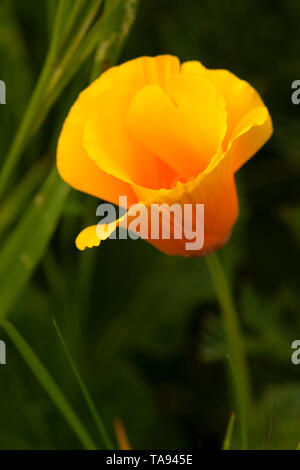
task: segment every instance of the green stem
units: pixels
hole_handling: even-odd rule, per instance
[[[56,85],[61,79],[66,69],[71,62],[78,48],[82,42],[90,27],[97,15],[102,2],[102,0],[94,0],[94,1],[87,15],[84,19],[83,23],[78,30],[74,36],[70,46],[67,50],[64,56],[53,72],[53,74],[46,90],[47,96]]]
[[[235,419],[235,413],[232,413],[230,417],[225,436],[222,448],[222,450],[230,450],[232,438],[233,431]]]
[[[0,175],[0,199],[2,198],[7,186],[9,180],[14,170],[22,152],[30,135],[37,116],[39,115],[41,103],[46,86],[52,73],[52,64],[48,58],[45,63],[36,87],[16,135],[12,145],[1,170]]]
[[[75,37],[69,48],[65,58],[60,61],[58,55],[60,45],[61,37],[64,32],[63,28],[65,20],[71,5],[70,1],[66,2],[61,0],[58,6],[52,39],[48,53],[37,84],[13,142],[11,147],[1,169],[0,176],[0,199],[2,198],[28,140],[37,129],[37,124],[41,123],[40,116],[44,116],[45,97],[47,90],[57,83],[56,81],[60,78],[62,73],[68,65],[80,43],[89,28],[101,6],[102,0],[93,0],[91,7],[86,17],[83,21],[83,26],[79,29],[79,33]]]
[[[60,49],[64,47],[66,41],[71,33],[75,23],[77,21],[83,7],[85,7],[86,0],[73,0],[69,0],[63,4],[60,3],[57,10],[57,17],[53,34],[51,49],[53,52],[54,58],[58,52],[59,53]]]
[[[219,303],[221,307],[223,325],[225,333],[227,349],[228,354],[233,367],[236,372],[237,380],[233,380],[233,374],[231,373],[233,392],[234,393],[235,405],[240,412],[240,425],[243,429],[243,421],[247,419],[247,412],[249,411],[251,394],[250,391],[250,383],[247,364],[239,322],[238,316],[234,304],[231,292],[219,258],[215,252],[205,258],[209,270],[211,275]],[[245,438],[243,438],[243,447],[246,446]],[[243,403],[241,405],[241,395]]]
[[[243,450],[248,450],[248,444],[247,421],[247,408],[244,399],[238,374],[236,369],[229,355],[226,356],[228,361],[230,376],[232,381],[232,385],[234,392],[235,400],[235,404],[239,420],[239,424],[240,438],[241,446]]]
[[[37,121],[42,109],[44,94],[54,71],[57,58],[57,53],[59,45],[60,36],[64,21],[70,7],[70,3],[64,0],[59,2],[56,15],[53,33],[51,43],[41,72],[36,86],[17,132],[0,172],[0,199],[2,198],[12,175],[29,138],[32,134],[35,128],[36,121]]]

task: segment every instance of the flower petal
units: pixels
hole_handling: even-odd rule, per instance
[[[162,88],[165,89],[168,79],[172,75],[180,72],[180,62],[177,57],[169,55],[159,55],[161,56],[151,57],[144,56],[129,61],[116,67],[114,67],[115,71],[113,87],[118,87],[119,85],[133,87],[139,89],[149,84],[156,84]]]
[[[64,124],[59,140],[57,152],[57,164],[58,170],[62,178],[69,184],[76,189],[117,204],[119,195],[127,195],[129,204],[137,203],[136,196],[129,184],[114,177],[106,173],[96,165],[94,161],[89,158],[86,151],[83,146],[83,133],[84,123],[88,114],[91,104],[96,93],[97,84],[95,83],[81,94],[73,106]]]
[[[159,203],[166,202],[169,206],[175,203],[193,205],[193,217],[195,218],[195,204],[204,204],[204,244],[201,250],[191,251],[186,250],[186,239],[182,240],[181,247],[176,243],[162,243],[162,240],[157,241],[149,240],[153,245],[169,254],[181,255],[190,257],[197,256],[203,256],[223,245],[228,239],[238,216],[238,203],[232,165],[230,159],[224,157],[219,162],[209,173],[203,173],[193,182],[182,185],[177,185],[176,189],[168,194],[156,198]]]
[[[266,107],[259,107],[252,110],[241,119],[234,130],[232,140],[232,148],[231,152],[234,163],[234,170],[236,171],[248,161],[270,138],[273,132],[273,127],[270,115]]]
[[[159,187],[157,159],[155,155],[135,141],[130,135],[125,124],[125,116],[132,97],[135,93],[135,89],[120,87],[104,92],[98,100],[95,100],[84,127],[84,146],[90,158],[92,158],[101,169],[115,177],[129,183],[133,183],[148,187]]]
[[[263,146],[270,137],[273,131],[271,119],[269,113],[257,91],[246,81],[242,80],[232,73],[226,70],[217,69],[213,70],[206,69],[203,65],[196,61],[192,61],[182,64],[182,71],[186,74],[202,74],[206,75],[216,88],[217,92],[221,94],[225,100],[227,113],[227,132],[224,144],[224,150],[228,147],[230,141],[249,132],[248,137],[242,137],[238,146],[238,151],[235,152],[235,159],[234,166],[236,171]]]
[[[222,97],[217,96],[214,86],[205,77],[177,75],[170,77],[166,86],[168,94],[156,85],[150,85],[137,92],[130,104],[127,115],[127,125],[132,136],[144,147],[155,154],[176,172],[182,181],[187,181],[191,178],[196,177],[207,165],[216,152],[224,137],[226,130],[226,114]]]
[[[97,233],[97,225],[93,225],[86,228],[80,232],[75,241],[76,245],[77,248],[81,251],[85,250],[88,246],[90,248],[95,247],[100,245],[101,240],[98,238]]]
[[[123,218],[122,216],[121,218],[108,224],[99,225],[93,225],[86,228],[80,232],[75,241],[77,248],[82,251],[88,248],[99,246],[101,242],[109,238],[111,234],[115,231],[117,227]]]

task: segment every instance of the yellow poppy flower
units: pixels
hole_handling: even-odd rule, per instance
[[[166,240],[160,235],[157,240],[149,237],[148,241],[165,253],[186,256],[201,256],[217,249],[227,241],[238,216],[238,202],[234,177],[236,171],[263,146],[272,134],[272,122],[268,111],[259,95],[250,84],[226,70],[209,70],[196,60],[180,64],[178,58],[168,55],[153,57],[141,57],[109,69],[79,95],[64,124],[59,141],[57,155],[57,166],[62,178],[74,188],[118,205],[120,196],[126,196],[129,205],[142,203],[148,210],[154,204],[178,204],[205,205],[204,242],[200,249],[189,251],[186,247],[186,236],[179,239],[174,236],[176,222],[172,218],[173,235]],[[108,238],[118,225],[122,224],[126,218],[122,217],[99,231],[96,224],[82,231],[76,239],[78,249],[99,245],[101,240]],[[133,218],[129,212],[126,223]]]

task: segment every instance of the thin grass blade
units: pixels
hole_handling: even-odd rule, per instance
[[[49,53],[50,60],[52,60],[57,56],[64,33],[65,29],[65,24],[72,11],[74,4],[74,0],[59,0],[58,3],[54,25],[52,37],[50,46]]]
[[[139,0],[126,0],[115,5],[115,0],[106,0],[105,5],[105,11],[109,12],[111,9],[115,8],[114,14],[110,18],[110,26],[106,38],[101,41],[96,51],[92,76],[92,80],[96,79],[104,69],[104,65],[111,66],[115,64],[122,50],[125,41],[135,20],[136,17]]]
[[[235,413],[232,413],[229,420],[225,436],[223,444],[222,450],[230,450],[231,446],[232,436],[234,427],[235,417]]]
[[[46,175],[47,167],[44,161],[40,161],[35,165],[34,165],[16,186],[4,201],[0,208],[0,238],[4,232],[17,218],[28,199],[30,195],[34,193],[38,186]]]
[[[6,320],[2,320],[1,324],[26,363],[55,404],[65,418],[86,450],[96,450],[97,448],[95,444],[82,424],[78,417],[60,389],[35,353],[26,341],[12,324]]]
[[[50,239],[55,229],[67,196],[69,192],[69,188],[60,178],[55,167],[54,167],[41,189],[37,194],[19,223],[2,248],[0,255],[0,319],[6,316],[17,299],[36,266],[39,262]]]
[[[55,320],[53,320],[53,323],[60,341],[63,349],[69,362],[86,402],[92,416],[96,424],[100,435],[107,448],[107,449],[113,450],[113,445],[111,440],[106,430],[97,410],[80,374],[75,364],[62,334]]]
[[[236,395],[236,402],[238,407],[237,412],[239,422],[240,436],[241,445],[243,450],[247,450],[248,448],[247,422],[245,398],[244,398],[241,385],[236,366],[231,359],[229,355],[226,356],[229,366],[229,370],[232,376],[232,382],[234,385],[234,392]]]

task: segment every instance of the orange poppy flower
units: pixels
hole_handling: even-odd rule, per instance
[[[272,133],[272,122],[268,111],[261,98],[252,86],[226,70],[208,70],[199,61],[191,61],[181,64],[175,56],[164,55],[155,57],[142,57],[109,69],[79,95],[65,122],[59,141],[57,155],[57,167],[62,178],[74,188],[118,205],[120,196],[126,196],[129,205],[142,203],[148,210],[154,204],[181,205],[204,205],[204,242],[199,250],[186,250],[187,239],[184,234],[180,240],[174,236],[176,222],[170,219],[173,230],[170,238],[147,239],[155,246],[167,254],[189,256],[200,256],[217,249],[227,241],[238,216],[238,203],[234,178],[235,172],[264,145]],[[97,231],[97,224],[80,232],[75,244],[80,249],[99,245],[101,240],[108,238],[118,225],[124,224],[124,217]],[[126,223],[132,218],[129,211]]]

